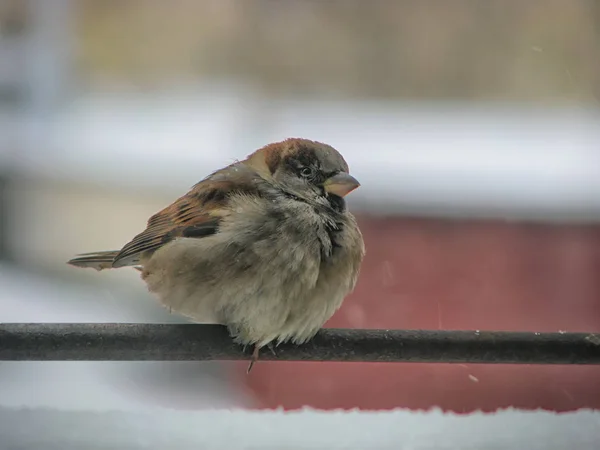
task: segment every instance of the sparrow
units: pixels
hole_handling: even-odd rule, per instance
[[[305,139],[291,138],[264,146],[243,159],[212,173],[167,207],[150,217],[145,229],[119,250],[81,254],[67,262],[74,266],[102,270],[132,266],[139,270],[148,288],[166,308],[199,323],[215,323],[225,325],[235,343],[254,347],[248,373],[259,356],[260,348],[287,342],[302,344],[310,340],[341,305],[345,297],[354,289],[365,252],[364,242],[355,218],[347,209],[345,196],[361,185],[350,173],[347,163],[339,152],[327,144]]]

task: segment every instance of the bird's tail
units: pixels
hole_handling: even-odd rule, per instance
[[[96,252],[81,254],[70,260],[66,263],[77,267],[88,268],[93,268],[99,271],[105,269],[113,268],[113,262],[119,251],[102,251],[100,252]]]

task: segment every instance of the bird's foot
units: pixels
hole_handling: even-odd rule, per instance
[[[255,362],[258,360],[259,356],[260,347],[256,344],[255,344],[251,359],[249,365],[247,369],[247,374],[249,374]]]
[[[249,373],[253,366],[256,361],[258,361],[260,348],[257,344],[255,344],[253,353],[252,354],[251,360],[247,369],[247,374]],[[273,342],[270,342],[266,345],[273,355],[276,357],[277,355],[275,350],[275,346]],[[247,346],[244,346],[244,352],[246,347]]]

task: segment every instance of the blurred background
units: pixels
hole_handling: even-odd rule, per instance
[[[430,0],[426,1],[194,0],[0,0],[0,322],[184,322],[157,305],[133,269],[99,273],[69,267],[64,262],[76,253],[119,248],[145,227],[145,220],[212,171],[268,143],[292,136],[324,141],[340,150],[363,185],[348,200],[366,237],[367,255],[356,291],[327,325],[336,327],[567,331],[600,331],[600,2],[593,0]],[[0,363],[0,406],[119,409],[231,407],[428,408],[435,406],[458,412],[513,406],[561,411],[600,406],[600,368],[419,364],[258,363],[247,377],[244,363],[4,363]]]

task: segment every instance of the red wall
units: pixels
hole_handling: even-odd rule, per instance
[[[362,217],[360,223],[365,239],[367,253],[357,288],[326,326],[358,328],[519,330],[530,331],[579,331],[600,332],[600,227],[536,225],[517,223],[423,219]],[[439,407],[459,412],[495,409],[499,407],[542,408],[562,411],[586,407],[600,408],[600,367],[378,363],[283,363],[258,362],[249,375],[240,379],[255,396],[261,406],[294,408],[306,405],[322,408],[353,408],[376,409],[402,407],[417,408]]]

